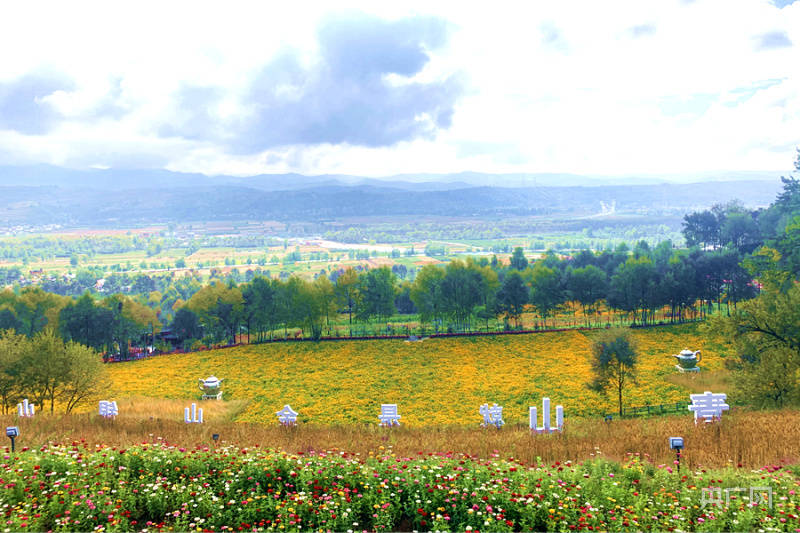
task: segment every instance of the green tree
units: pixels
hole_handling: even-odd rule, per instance
[[[720,239],[720,223],[716,216],[710,211],[703,211],[701,212],[695,212],[684,216],[683,228],[682,232],[689,246],[699,245],[704,249],[710,246],[712,247],[717,245]]]
[[[322,320],[325,314],[323,300],[318,291],[318,287],[296,276],[291,276],[285,285],[285,293],[289,306],[288,320],[290,325],[301,328],[302,333],[308,333],[312,339],[318,340],[322,333]]]
[[[359,289],[359,276],[355,270],[351,268],[347,268],[336,280],[334,289],[336,300],[339,306],[347,310],[350,329],[350,335],[352,335],[352,322],[353,314],[357,312],[361,296]]]
[[[769,208],[759,214],[758,221],[761,232],[767,238],[769,244],[774,247],[774,243],[769,242],[781,236],[786,228],[796,216],[800,216],[800,180],[790,176],[781,178],[783,185],[783,190]],[[797,149],[798,154],[794,164],[796,172],[800,172],[800,148]]]
[[[112,311],[108,308],[96,305],[90,293],[86,293],[76,301],[70,303],[60,311],[59,330],[64,339],[74,341],[91,347],[99,351],[110,349],[113,337],[113,326],[114,316]]]
[[[67,382],[69,377],[70,361],[62,339],[55,335],[53,331],[49,330],[38,333],[26,343],[20,373],[20,380],[27,394],[32,398],[34,403],[44,409],[49,401],[50,413],[54,412],[55,402],[62,388]]]
[[[442,317],[441,283],[444,278],[445,274],[444,270],[434,265],[426,265],[419,270],[411,288],[410,297],[419,311],[421,323],[429,323]]]
[[[665,272],[659,284],[666,295],[665,301],[671,310],[670,316],[672,322],[677,317],[679,321],[683,321],[684,313],[688,308],[693,308],[699,296],[696,272],[688,257],[684,254],[676,253],[670,258]]]
[[[565,294],[561,282],[560,272],[556,269],[547,267],[542,261],[537,261],[530,273],[531,285],[531,303],[545,324],[547,323],[547,318],[553,315],[557,309],[565,302]]]
[[[360,289],[362,300],[358,316],[359,320],[368,320],[372,317],[376,317],[380,320],[388,318],[397,311],[394,303],[396,278],[389,267],[384,266],[376,269],[369,270],[360,277]]]
[[[316,297],[319,301],[318,304],[320,305],[325,317],[325,322],[327,327],[330,327],[330,315],[336,313],[336,301],[335,288],[328,277],[325,275],[319,275],[314,281],[313,285],[316,292]]]
[[[64,407],[66,412],[72,411],[76,406],[94,399],[108,387],[106,369],[97,353],[89,347],[73,342],[66,343],[51,330],[46,330],[30,338],[17,335],[4,335],[0,340],[0,381],[13,379],[14,383],[2,396],[5,409],[24,392],[26,396],[32,399],[34,404],[53,413],[57,402]]]
[[[280,281],[274,281],[262,276],[257,276],[241,290],[244,301],[244,317],[249,335],[254,328],[258,333],[258,341],[263,340],[266,331],[272,332],[276,325],[278,316],[277,301],[277,290],[276,285]]]
[[[782,271],[786,273],[786,278],[792,280],[796,280],[800,279],[800,213],[787,223],[782,235],[775,239],[774,246],[780,255],[780,259],[777,266]]]
[[[64,344],[65,355],[69,365],[67,374],[58,395],[59,403],[63,405],[67,413],[71,412],[74,408],[82,404],[90,403],[107,390],[110,383],[105,366],[96,352],[89,347],[73,342]]]
[[[0,331],[7,330],[21,331],[23,326],[21,321],[18,320],[13,309],[9,307],[0,307]]]
[[[124,358],[128,356],[130,342],[148,341],[147,336],[153,337],[161,328],[161,324],[154,310],[125,295],[115,294],[103,300],[102,305],[111,311],[112,315],[111,333],[113,342],[117,345],[120,355]]]
[[[489,267],[489,261],[484,257],[476,263],[471,258],[467,261],[480,270],[483,280],[482,284],[483,298],[482,304],[475,307],[475,314],[478,319],[485,320],[485,326],[488,331],[489,325],[489,320],[497,317],[496,298],[500,285],[497,271]]]
[[[17,299],[15,309],[17,318],[23,323],[23,332],[30,337],[43,330],[47,326],[58,329],[58,316],[61,309],[69,299],[45,291],[38,287],[29,286],[22,289]]]
[[[398,288],[395,298],[395,305],[399,314],[404,314],[408,315],[417,313],[417,310],[410,296],[412,285],[410,281],[404,281]]]
[[[757,247],[762,240],[757,222],[750,213],[744,212],[732,212],[727,215],[720,231],[722,243],[732,246],[742,253],[750,253]]]
[[[572,299],[580,304],[584,315],[584,319],[588,321],[590,313],[593,313],[599,301],[606,296],[608,284],[606,274],[599,268],[593,265],[588,265],[584,267],[568,270],[567,281],[567,289]]]
[[[204,331],[209,337],[210,342],[220,342],[227,341],[231,343],[235,343],[235,336],[239,329],[244,309],[244,301],[241,290],[237,287],[219,282],[215,282],[202,288],[190,298],[186,305],[191,310],[197,314],[204,327]]]
[[[592,356],[591,363],[593,378],[587,385],[590,389],[605,395],[613,391],[617,396],[619,416],[623,415],[623,396],[626,389],[631,383],[635,383],[636,375],[636,368],[638,357],[637,348],[629,330],[617,328],[600,331],[594,338],[591,347]]]
[[[758,408],[776,408],[800,404],[800,363],[795,352],[786,348],[772,348],[766,353],[758,353],[749,347],[744,349],[741,342],[737,359],[726,361],[728,368],[732,369],[733,390],[731,396],[739,401],[746,400],[748,405]]]
[[[439,289],[442,311],[452,319],[456,327],[461,329],[469,325],[470,319],[473,315],[476,307],[483,302],[483,295],[486,288],[486,284],[479,267],[474,263],[468,263],[458,260],[454,260],[447,264],[444,277],[441,282]]]
[[[796,402],[800,393],[800,285],[794,283],[788,290],[782,291],[776,288],[767,288],[756,298],[742,303],[732,312],[730,317],[712,317],[709,323],[711,329],[732,342],[735,349],[735,357],[727,365],[734,370],[734,381],[738,397],[746,398],[757,406],[780,406]]]
[[[23,359],[25,352],[25,346],[28,341],[26,337],[11,330],[0,331],[0,406],[3,414],[7,414],[20,399],[24,385],[20,379],[20,373],[23,368]]]
[[[528,266],[528,260],[524,257],[523,247],[515,247],[510,258],[510,266],[515,269],[519,271],[524,271]]]
[[[190,309],[184,307],[179,309],[175,314],[171,326],[173,332],[181,343],[194,339],[200,339],[202,336],[202,330],[198,316]]]
[[[642,324],[647,323],[648,318],[647,311],[650,306],[653,291],[656,281],[655,270],[650,259],[644,256],[638,259],[631,257],[619,267],[611,279],[608,301],[610,306],[632,314],[634,324],[640,319]]]
[[[499,290],[496,297],[496,308],[499,313],[505,316],[506,320],[514,320],[518,327],[520,323],[520,318],[529,300],[529,290],[521,274],[516,271],[510,271],[505,277]]]

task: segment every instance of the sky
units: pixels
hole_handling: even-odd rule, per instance
[[[484,2],[371,2],[358,2],[62,2],[3,2],[0,10],[0,165],[49,164],[74,168],[156,168],[208,174],[249,175],[266,173],[347,174],[377,177],[419,173],[572,173],[609,176],[730,171],[791,171],[800,145],[800,0],[674,0],[506,2],[490,6]]]

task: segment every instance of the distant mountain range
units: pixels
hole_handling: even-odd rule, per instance
[[[0,226],[59,224],[63,226],[123,226],[170,222],[194,222],[206,220],[239,220],[319,221],[351,217],[382,217],[402,215],[420,215],[483,218],[551,215],[584,217],[628,214],[647,215],[675,215],[736,199],[751,207],[765,206],[772,202],[782,186],[778,175],[737,173],[727,181],[704,180],[696,183],[669,183],[629,178],[600,179],[583,176],[555,174],[512,174],[496,175],[473,173],[445,175],[400,175],[387,180],[340,175],[307,176],[288,174],[239,177],[176,173],[165,170],[72,170],[46,166],[30,167],[0,167]]]
[[[446,174],[400,174],[384,178],[367,177],[339,174],[305,175],[292,173],[282,174],[267,174],[245,177],[225,176],[209,176],[197,173],[183,173],[160,169],[129,170],[123,169],[92,169],[78,170],[46,165],[24,167],[0,166],[0,186],[57,186],[65,188],[81,188],[113,190],[151,188],[234,186],[253,188],[268,191],[291,190],[322,186],[355,186],[362,185],[387,188],[424,191],[458,189],[480,186],[521,188],[578,186],[593,187],[615,185],[650,185],[666,183],[692,183],[714,181],[763,181],[778,182],[781,172],[753,171],[628,176],[593,176],[563,173],[518,173],[496,174],[469,172]]]

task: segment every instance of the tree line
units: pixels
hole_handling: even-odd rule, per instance
[[[523,313],[533,311],[542,327],[553,326],[555,315],[568,307],[577,307],[586,325],[599,324],[601,308],[610,308],[625,314],[634,325],[653,324],[657,310],[667,308],[670,321],[678,321],[705,315],[711,307],[732,306],[757,294],[757,284],[740,264],[741,256],[732,249],[705,251],[699,249],[677,250],[668,241],[652,248],[642,241],[632,251],[622,245],[612,252],[595,253],[584,251],[573,257],[560,257],[552,252],[531,263],[520,248],[515,249],[509,264],[486,258],[449,261],[445,266],[427,265],[421,268],[413,281],[400,281],[389,266],[359,272],[353,269],[339,270],[311,281],[295,277],[284,280],[259,277],[242,284],[215,282],[200,289],[176,312],[172,327],[183,343],[194,338],[212,342],[235,342],[238,332],[245,332],[257,342],[298,327],[304,336],[318,339],[337,316],[344,315],[350,334],[362,324],[383,324],[398,314],[414,316],[428,331],[468,331],[488,324],[492,320],[502,320],[508,328],[520,326]]]
[[[0,257],[7,260],[20,259],[25,261],[52,260],[59,258],[91,258],[108,254],[121,254],[137,251],[145,251],[148,257],[155,256],[164,250],[177,248],[184,249],[187,257],[200,248],[218,248],[222,247],[245,248],[266,248],[282,244],[284,240],[273,236],[252,234],[224,235],[203,234],[203,229],[192,231],[191,226],[177,230],[172,223],[169,228],[154,234],[68,236],[28,235],[0,238]]]
[[[38,287],[25,287],[17,293],[9,289],[0,292],[0,331],[11,331],[29,338],[48,332],[58,336],[65,342],[76,342],[100,352],[127,354],[132,345],[150,344],[155,334],[161,330],[162,325],[157,312],[145,303],[126,295],[116,294],[100,300],[87,293],[77,299],[47,292]]]

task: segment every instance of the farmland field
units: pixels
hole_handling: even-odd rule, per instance
[[[565,408],[565,417],[596,416],[616,410],[614,400],[588,390],[585,385],[590,379],[590,345],[593,332],[575,330],[511,336],[428,339],[418,343],[399,340],[279,343],[255,345],[187,354],[165,356],[109,366],[114,398],[142,397],[190,400],[198,397],[197,380],[213,374],[224,379],[225,398],[244,402],[244,407],[234,416],[236,421],[275,424],[275,413],[287,403],[300,413],[300,422],[327,425],[376,423],[380,403],[397,403],[403,423],[410,426],[474,425],[481,421],[477,407],[485,402],[503,405],[506,424],[527,424],[528,406],[540,405],[543,395]],[[634,333],[640,349],[638,382],[626,392],[625,404],[637,406],[687,401],[689,389],[674,378],[674,360],[668,356],[686,347],[703,350],[702,369],[707,372],[721,369],[725,345],[699,333],[695,324],[639,330]]]

